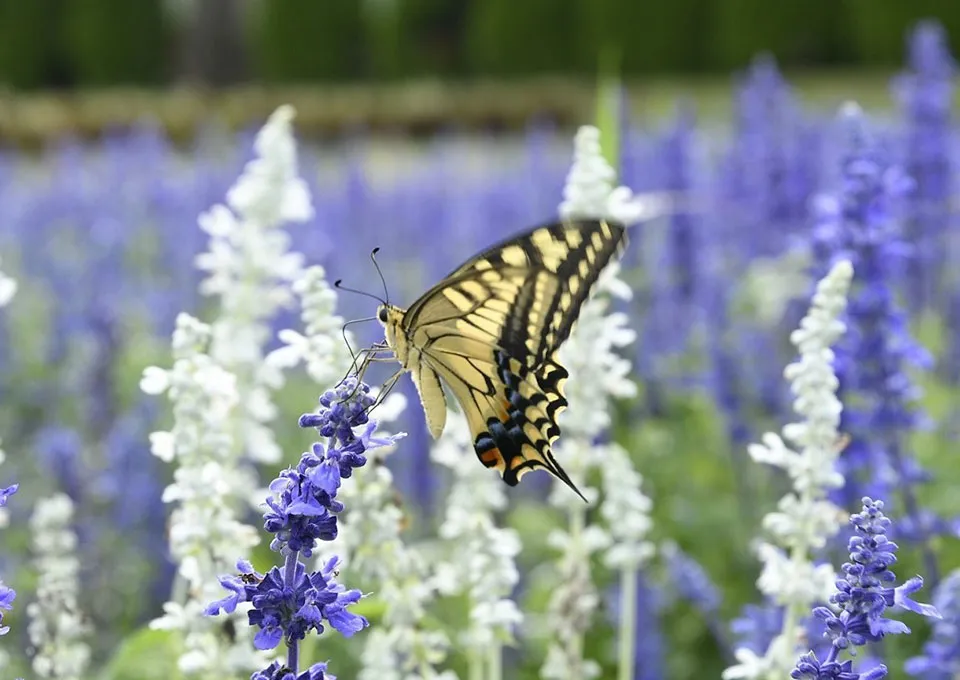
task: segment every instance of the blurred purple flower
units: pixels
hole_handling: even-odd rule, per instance
[[[19,484],[16,483],[11,485],[4,488],[0,488],[0,507],[5,507],[10,496],[14,495],[19,489]]]
[[[673,585],[680,596],[694,606],[703,616],[706,624],[721,651],[731,662],[733,658],[730,643],[725,626],[720,618],[721,593],[700,563],[677,547],[667,545],[661,552],[666,560],[666,565]]]
[[[928,680],[953,680],[960,676],[960,571],[954,571],[943,580],[934,593],[933,602],[943,618],[934,622],[931,637],[924,645],[922,654],[907,660],[903,669],[910,675]]]
[[[906,264],[907,297],[914,309],[939,308],[943,302],[941,286],[946,272],[948,231],[951,221],[950,199],[953,192],[953,164],[950,154],[952,137],[951,124],[956,64],[949,50],[947,34],[942,25],[935,21],[921,21],[908,36],[908,70],[893,81],[893,89],[906,118],[905,167],[917,186],[910,198],[910,212],[906,228],[906,239],[913,249],[912,256]]]
[[[904,508],[903,537],[918,543],[924,551],[926,575],[935,584],[937,580],[936,562],[929,547],[930,532],[940,530],[940,525],[925,518],[927,514],[919,505],[916,488],[929,477],[903,447],[907,433],[926,424],[924,416],[914,407],[920,392],[909,377],[909,369],[930,367],[930,356],[910,335],[906,315],[895,303],[894,282],[907,249],[897,227],[898,206],[912,184],[868,132],[862,112],[854,104],[844,108],[841,121],[845,144],[838,190],[832,195],[820,197],[812,242],[817,277],[822,275],[838,259],[850,260],[856,273],[849,297],[847,320],[848,330],[836,348],[836,366],[844,408],[840,430],[849,434],[852,441],[838,462],[847,481],[843,492],[847,498],[856,493],[882,494],[890,498],[899,489]]]
[[[774,638],[782,632],[784,608],[767,602],[761,605],[749,604],[745,605],[741,611],[740,616],[731,622],[730,629],[734,637],[736,648],[745,648],[760,656],[765,654]]]
[[[11,588],[7,586],[0,580],[0,636],[6,635],[9,631],[9,626],[3,626],[3,611],[8,611],[12,610],[13,602],[16,597],[16,592]]]
[[[733,145],[725,161],[725,211],[735,232],[731,234],[741,250],[739,257],[748,258],[781,254],[793,234],[799,232],[807,216],[809,198],[815,188],[818,159],[814,143],[792,90],[779,71],[774,59],[768,55],[760,55],[753,62],[737,88],[734,115],[735,127]]]
[[[670,215],[667,247],[668,267],[678,302],[683,305],[693,305],[698,288],[702,259],[707,255],[700,240],[702,226],[694,214],[684,209]],[[681,198],[682,202],[691,201],[694,185],[693,134],[695,130],[696,121],[690,106],[685,106],[677,112],[675,121],[662,142],[662,161],[664,169],[664,189]]]

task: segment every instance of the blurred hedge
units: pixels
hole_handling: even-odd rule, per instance
[[[276,84],[376,80],[431,76],[462,78],[594,73],[600,51],[618,52],[624,75],[722,72],[743,67],[757,51],[772,52],[785,67],[888,66],[903,62],[905,32],[920,18],[939,18],[951,33],[960,30],[960,3],[940,0],[683,0],[664,2],[621,0],[259,0],[247,3],[243,26],[236,27],[244,45],[245,80]],[[189,59],[182,53],[216,32],[197,23],[200,17],[219,15],[199,12],[197,3],[229,3],[237,0],[0,0],[0,81],[19,89],[72,86],[145,85],[180,82]],[[225,51],[222,59],[236,58]]]

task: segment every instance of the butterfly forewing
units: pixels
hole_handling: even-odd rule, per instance
[[[561,433],[555,418],[566,405],[562,387],[568,373],[556,360],[556,351],[571,332],[583,304],[604,267],[624,248],[626,237],[622,225],[604,221],[573,221],[543,226],[489,248],[456,269],[414,303],[400,321],[401,330],[413,351],[409,367],[414,373],[433,434],[443,417],[435,412],[446,407],[433,385],[434,373],[445,382],[466,414],[478,456],[484,465],[496,468],[508,484],[515,485],[526,471],[540,467],[547,470],[577,490],[552,455],[551,445]]]

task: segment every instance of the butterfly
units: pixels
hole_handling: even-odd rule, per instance
[[[561,435],[556,416],[568,405],[562,388],[569,372],[557,361],[557,349],[569,336],[582,307],[604,267],[621,254],[627,242],[624,225],[605,220],[570,220],[539,226],[486,249],[451,272],[406,309],[385,302],[377,309],[377,318],[385,329],[385,343],[376,344],[369,352],[389,351],[402,368],[385,385],[388,390],[405,371],[410,373],[418,392],[430,433],[436,440],[444,429],[447,412],[444,385],[449,390],[465,414],[477,456],[484,466],[497,469],[505,483],[514,487],[527,471],[545,469],[585,498],[553,456],[552,443]]]

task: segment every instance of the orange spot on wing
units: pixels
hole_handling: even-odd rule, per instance
[[[478,455],[482,462],[488,466],[493,466],[499,464],[502,460],[502,454],[498,448],[493,448]]]
[[[497,414],[498,418],[502,423],[506,423],[509,419],[509,411],[511,404],[509,400],[504,399],[501,403],[501,407]]]

